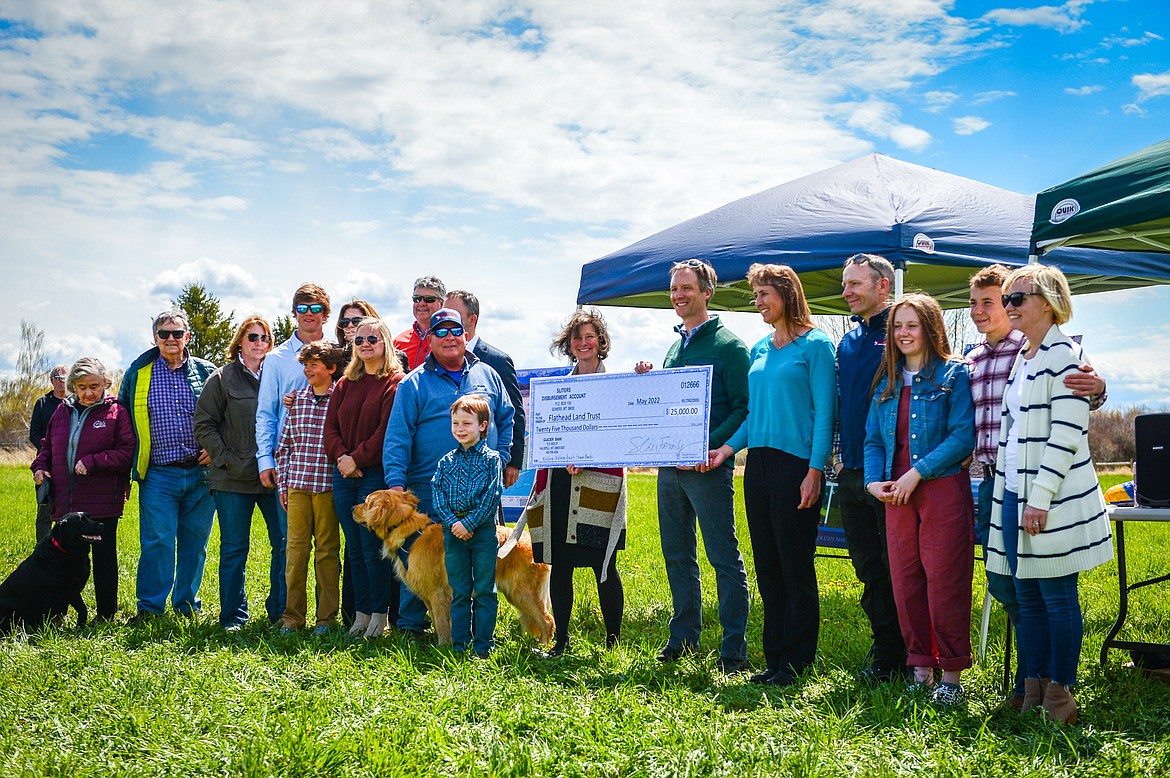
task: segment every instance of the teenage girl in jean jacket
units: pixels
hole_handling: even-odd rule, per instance
[[[907,664],[914,668],[913,689],[932,689],[931,700],[940,705],[959,705],[965,699],[960,682],[961,671],[971,666],[970,612],[973,559],[973,502],[969,476],[962,464],[975,447],[974,410],[965,362],[951,355],[939,304],[928,295],[910,294],[894,305],[888,320],[885,357],[875,379],[875,388],[866,424],[864,475],[867,490],[886,505],[887,539],[892,582],[901,627],[908,651]],[[935,667],[943,670],[943,684],[933,689]]]

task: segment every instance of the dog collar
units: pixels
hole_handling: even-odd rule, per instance
[[[54,547],[63,553],[72,556],[77,556],[73,553],[64,548],[55,537],[50,536],[49,540]]]

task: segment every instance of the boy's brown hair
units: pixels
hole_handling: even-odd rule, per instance
[[[490,422],[490,407],[486,399],[479,395],[475,394],[459,396],[453,403],[450,408],[450,412],[452,415],[457,412],[465,412],[476,416],[478,422],[481,426]]]
[[[316,360],[321,362],[333,372],[335,379],[340,369],[346,364],[347,356],[344,350],[325,340],[317,340],[304,345],[296,357],[302,365],[311,360]]]
[[[999,264],[994,264],[983,268],[973,276],[971,278],[969,284],[972,289],[983,289],[994,286],[997,287],[1002,287],[1010,272],[1009,268]]]

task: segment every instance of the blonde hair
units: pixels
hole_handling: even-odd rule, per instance
[[[402,372],[402,368],[393,346],[392,337],[386,323],[380,318],[367,317],[362,319],[357,323],[357,328],[370,327],[376,330],[380,341],[385,343],[383,363],[374,374],[375,379],[383,379]],[[350,381],[358,381],[367,374],[364,362],[357,354],[357,348],[355,344],[353,354],[344,372],[345,377]]]
[[[1066,277],[1060,269],[1052,266],[1036,264],[1030,264],[1012,271],[1003,283],[1002,290],[1005,295],[1017,281],[1026,280],[1032,285],[1032,291],[1040,295],[1052,308],[1054,322],[1058,325],[1066,323],[1072,316],[1071,299],[1071,291]]]

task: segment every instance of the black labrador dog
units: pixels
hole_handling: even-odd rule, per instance
[[[7,634],[19,621],[30,631],[40,628],[50,616],[66,613],[70,604],[78,611],[78,628],[87,624],[88,610],[80,594],[89,579],[91,568],[89,554],[91,544],[100,541],[105,526],[85,513],[69,513],[56,522],[51,532],[37,545],[32,554],[17,567],[0,585],[0,634]]]

